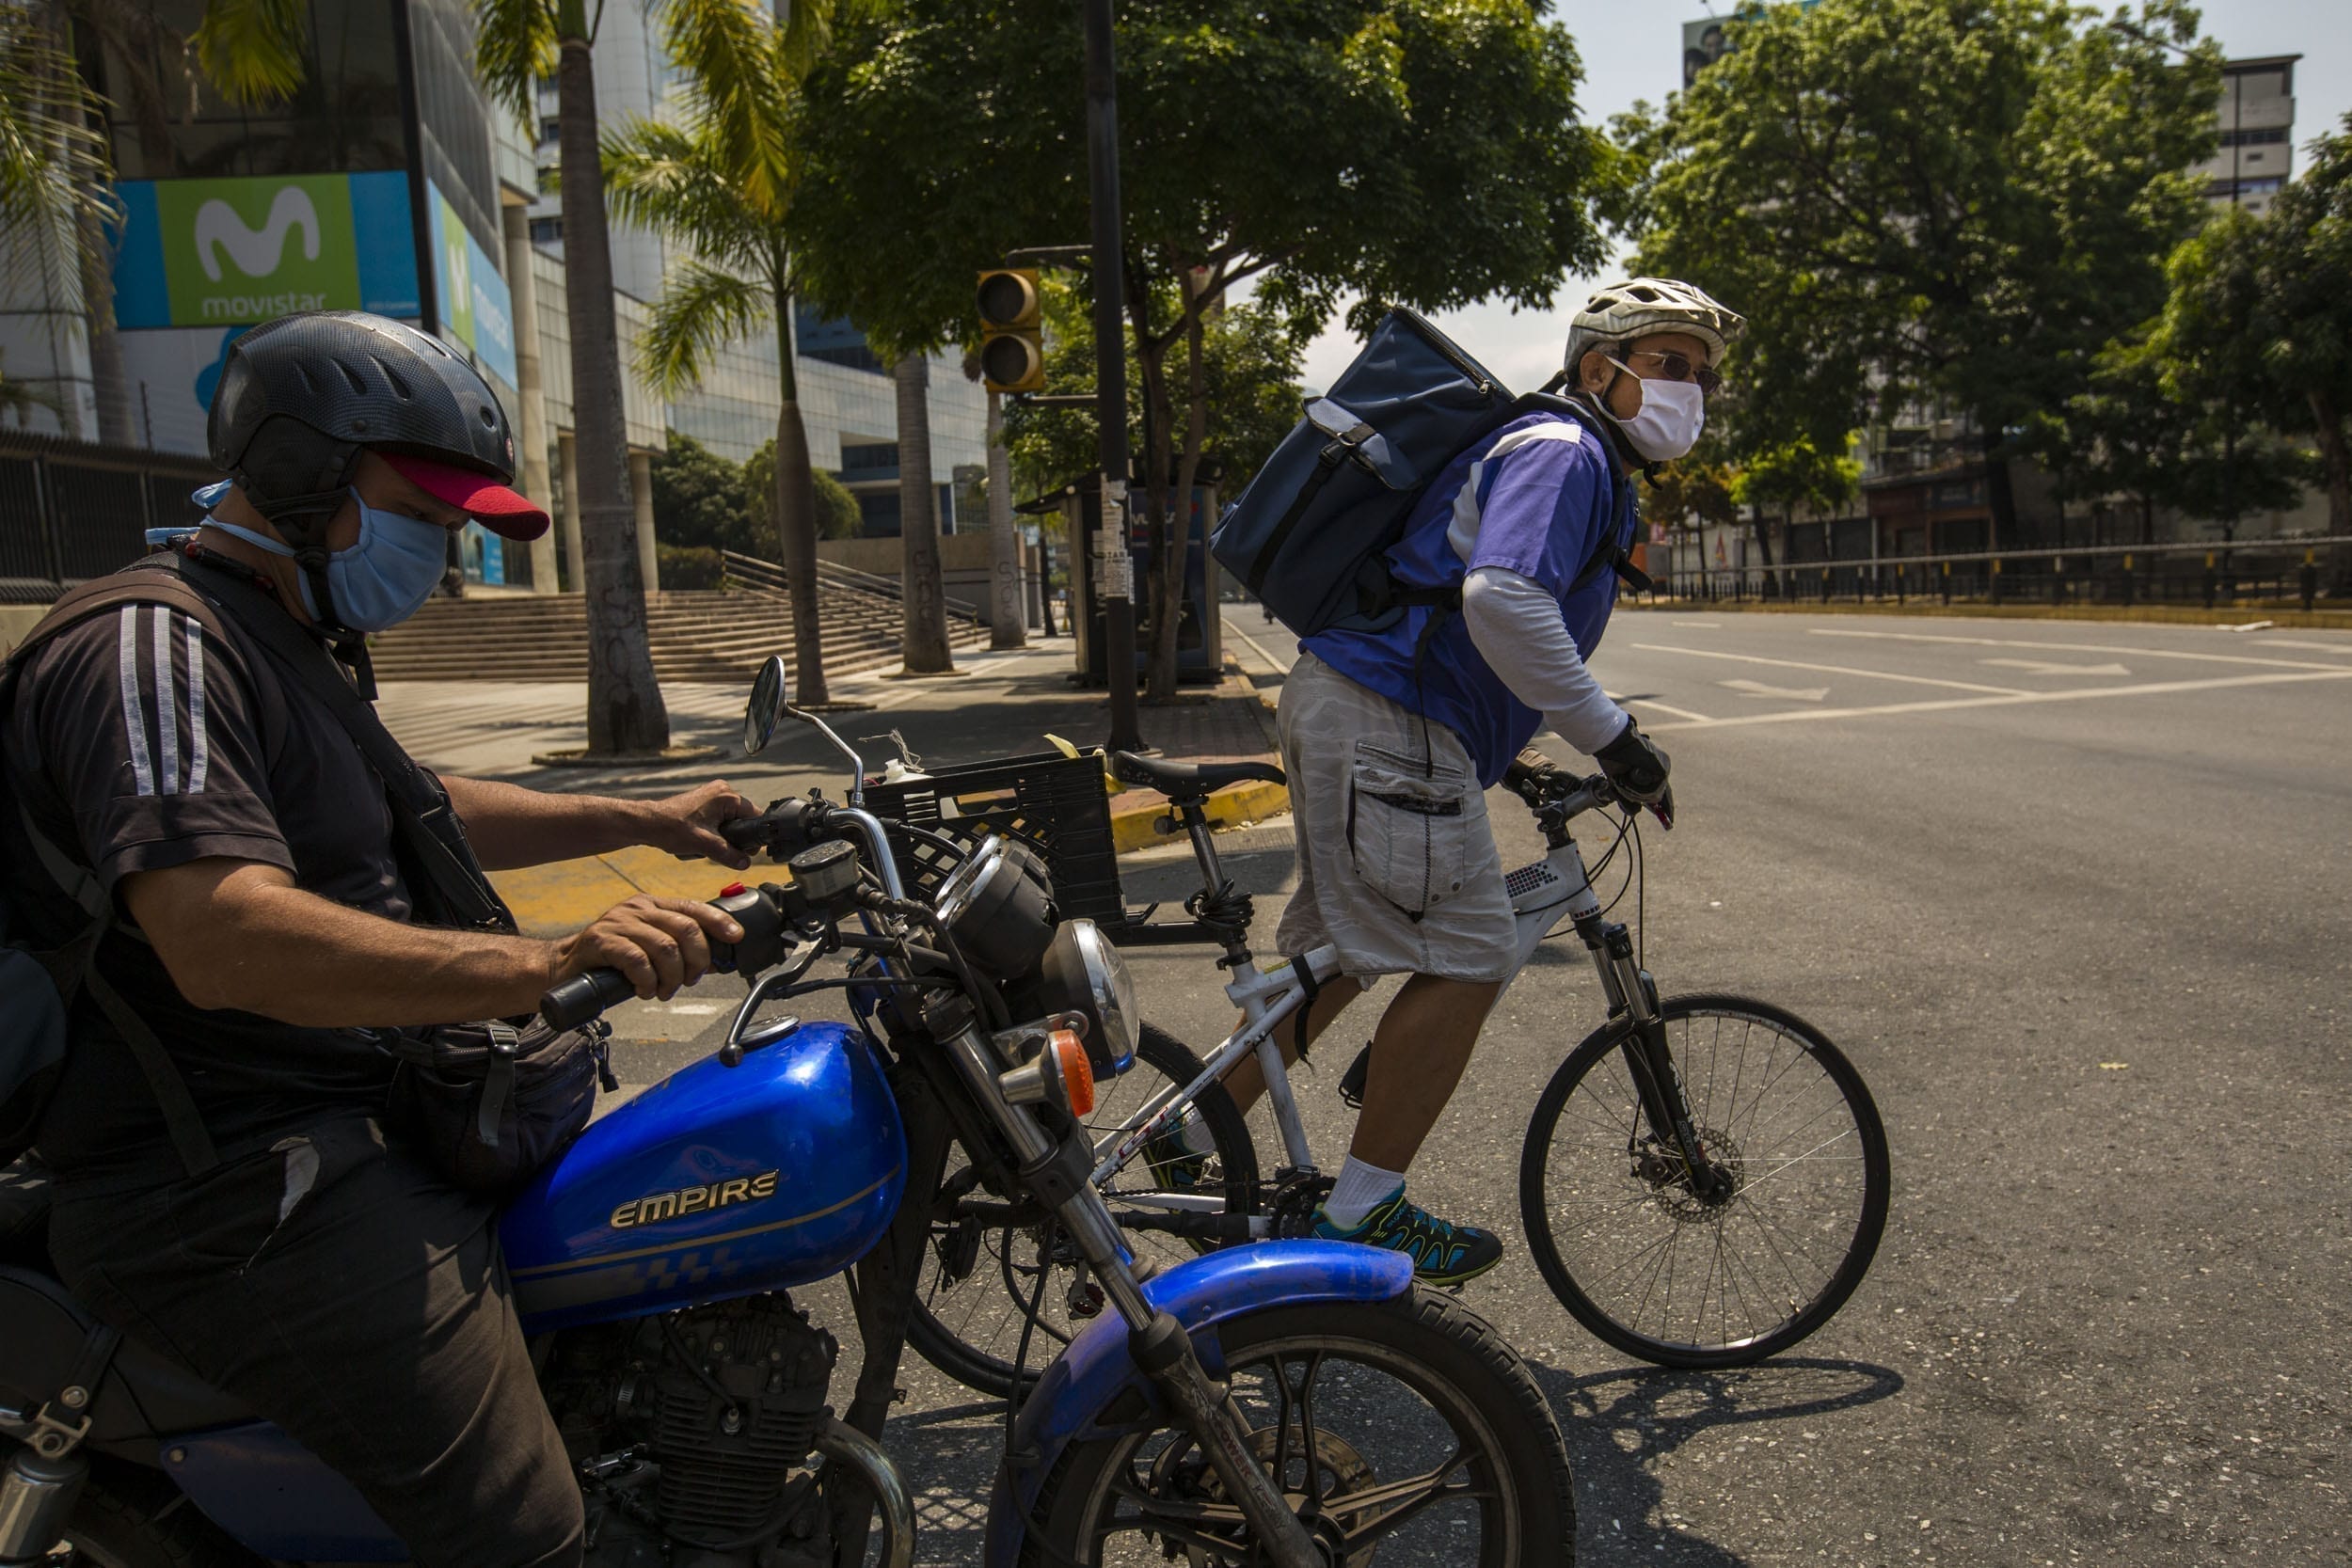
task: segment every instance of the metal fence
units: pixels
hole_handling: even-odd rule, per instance
[[[0,602],[47,603],[75,582],[108,573],[143,554],[146,529],[199,521],[202,512],[188,499],[189,492],[219,476],[199,459],[0,431]]]
[[[1689,602],[1745,601],[2032,604],[2187,605],[2214,608],[2241,603],[2352,609],[2352,535],[2328,535],[2226,544],[2194,543],[1947,554],[1870,560],[1801,561],[1653,573],[1655,600]]]

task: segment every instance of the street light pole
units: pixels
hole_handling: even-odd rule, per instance
[[[1086,39],[1086,102],[1089,170],[1101,495],[1100,517],[1094,539],[1093,580],[1104,608],[1105,635],[1103,654],[1110,705],[1110,750],[1142,751],[1136,708],[1136,630],[1126,505],[1129,453],[1126,417],[1120,210],[1112,0],[1083,0]]]

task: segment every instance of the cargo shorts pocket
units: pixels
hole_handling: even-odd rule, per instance
[[[1361,740],[1355,747],[1350,777],[1347,836],[1357,875],[1372,891],[1416,920],[1460,892],[1468,874],[1475,834],[1485,832],[1483,800],[1465,769],[1442,759],[1426,763]]]

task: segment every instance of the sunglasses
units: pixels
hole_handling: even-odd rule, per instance
[[[1672,351],[1633,351],[1627,356],[1653,359],[1661,363],[1664,379],[1677,382],[1695,381],[1705,395],[1712,396],[1722,384],[1722,375],[1710,367],[1695,363],[1683,354]]]

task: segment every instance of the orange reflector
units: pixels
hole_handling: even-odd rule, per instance
[[[1078,1035],[1071,1030],[1055,1030],[1050,1037],[1049,1049],[1054,1053],[1067,1101],[1073,1114],[1079,1117],[1090,1116],[1095,1104],[1095,1085],[1089,1060]]]

